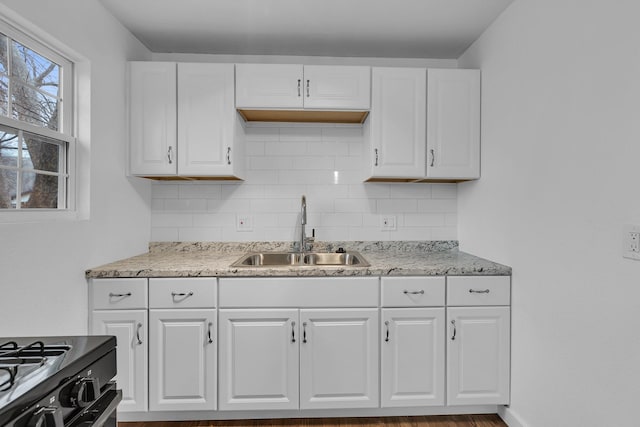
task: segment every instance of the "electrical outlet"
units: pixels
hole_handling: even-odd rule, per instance
[[[633,259],[640,260],[640,225],[634,225],[628,224],[624,226],[623,239],[623,257]]]
[[[380,223],[382,232],[383,231],[393,231],[397,229],[396,222],[396,216],[392,215],[382,215],[380,218]]]
[[[237,215],[236,226],[236,230],[240,232],[249,232],[253,231],[253,217],[250,215]]]

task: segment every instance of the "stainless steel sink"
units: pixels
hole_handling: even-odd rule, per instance
[[[249,253],[244,255],[230,266],[233,267],[270,267],[293,266],[297,267],[314,266],[320,266],[324,267],[331,266],[341,266],[366,267],[371,265],[357,252],[350,251],[341,253],[315,252],[311,252],[302,254],[297,252],[275,252]]]

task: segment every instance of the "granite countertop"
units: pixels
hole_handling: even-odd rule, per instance
[[[253,267],[229,267],[247,252],[287,252],[293,249],[291,242],[243,242],[239,243],[213,242],[159,242],[151,244],[147,253],[86,270],[86,278],[163,277],[241,277],[254,276],[258,277],[335,276],[403,276],[434,275],[511,275],[511,268],[458,250],[458,241],[413,241],[351,242],[314,242],[313,251],[324,252],[334,252],[339,246],[348,251],[358,251],[370,263],[369,267],[342,266],[338,267],[315,266]]]

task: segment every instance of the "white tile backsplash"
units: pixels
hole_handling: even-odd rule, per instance
[[[307,230],[309,236],[315,228],[317,240],[422,240],[441,239],[448,240],[457,238],[457,185],[450,184],[362,183],[362,163],[363,144],[362,128],[342,125],[312,125],[304,124],[282,127],[271,124],[246,127],[246,179],[242,183],[205,181],[191,182],[154,182],[152,192],[152,241],[289,241],[297,239],[300,228],[300,198],[304,193],[307,198],[308,219]],[[380,214],[396,215],[397,231],[383,231],[380,227]],[[253,231],[236,231],[237,215],[253,217]]]

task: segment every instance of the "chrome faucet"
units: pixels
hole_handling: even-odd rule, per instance
[[[304,254],[305,250],[306,239],[305,226],[307,223],[307,213],[306,198],[303,194],[301,202],[301,230],[300,243],[299,252]]]

